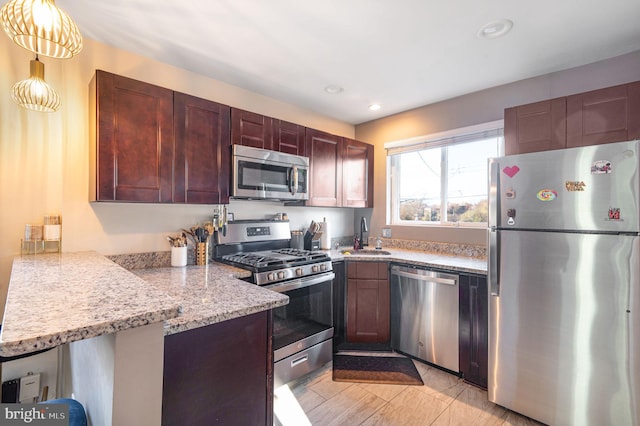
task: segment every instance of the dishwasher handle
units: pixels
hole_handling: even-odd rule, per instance
[[[420,281],[442,284],[455,286],[458,281],[458,276],[456,275],[441,273],[433,271],[414,269],[397,266],[392,266],[391,271],[391,275],[399,276]]]

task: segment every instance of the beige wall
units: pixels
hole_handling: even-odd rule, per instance
[[[161,63],[86,39],[84,49],[77,57],[67,60],[40,59],[45,65],[45,80],[56,88],[62,99],[61,109],[55,113],[38,113],[22,109],[9,98],[12,84],[29,76],[29,61],[35,56],[12,43],[6,36],[0,35],[0,161],[0,297],[0,309],[4,304],[12,258],[19,253],[20,239],[26,222],[41,223],[44,214],[61,214],[63,221],[63,251],[94,250],[106,254],[168,250],[166,235],[206,219],[212,214],[212,206],[200,206],[88,203],[89,134],[88,123],[88,85],[96,69],[101,69],[234,106],[348,137],[354,137],[354,126],[303,109]],[[353,212],[344,212],[344,220],[351,226]],[[321,220],[322,211],[315,215]]]
[[[502,119],[504,108],[552,98],[640,80],[640,50],[633,53],[580,67],[550,74],[488,89],[422,107],[356,126],[356,139],[375,144],[374,208],[371,219],[371,235],[378,235],[386,224],[386,152],[383,147],[385,142],[400,140]],[[392,236],[396,238],[476,244],[485,244],[486,233],[484,229],[462,229],[438,227],[412,227],[392,226]]]

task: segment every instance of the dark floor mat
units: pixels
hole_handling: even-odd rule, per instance
[[[343,382],[354,382],[388,384],[417,385],[424,385],[417,370],[411,359],[400,357],[368,356],[353,356],[336,354],[333,358],[333,380]]]

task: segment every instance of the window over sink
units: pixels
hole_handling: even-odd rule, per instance
[[[487,226],[488,200],[487,194],[488,182],[487,174],[488,158],[502,156],[504,151],[503,120],[492,122],[402,141],[386,143],[388,172],[388,223],[396,225],[422,225],[476,227]]]

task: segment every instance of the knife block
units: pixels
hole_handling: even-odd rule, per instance
[[[307,231],[304,237],[304,246],[305,250],[316,251],[314,250],[319,250],[320,244],[320,236],[318,233],[314,234],[311,234],[311,233]]]

